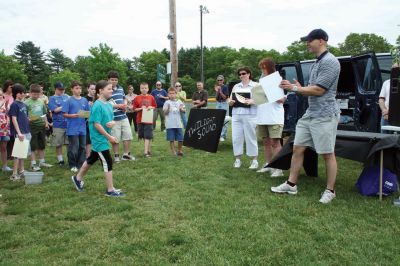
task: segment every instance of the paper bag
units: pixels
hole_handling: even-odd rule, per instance
[[[27,158],[28,154],[29,147],[30,145],[30,141],[26,139],[26,136],[23,141],[20,141],[19,138],[16,138],[14,144],[14,146],[12,152],[12,156],[16,158],[25,159]]]
[[[152,108],[143,108],[142,113],[142,118],[141,122],[144,123],[153,123],[153,121],[154,109]]]

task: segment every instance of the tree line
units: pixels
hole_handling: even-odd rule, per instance
[[[138,93],[139,82],[146,81],[154,88],[156,81],[156,68],[157,64],[165,65],[169,60],[169,50],[143,52],[140,56],[131,58],[123,58],[106,44],[101,43],[96,47],[89,48],[89,56],[77,56],[74,60],[66,56],[60,48],[51,49],[47,53],[30,41],[23,41],[15,47],[14,55],[6,55],[4,51],[0,51],[0,85],[9,80],[27,85],[34,83],[39,83],[43,85],[47,95],[51,95],[54,91],[53,84],[57,81],[63,82],[68,89],[70,82],[77,79],[84,85],[103,79],[110,70],[117,70],[120,75],[120,84],[125,87],[131,83]],[[204,65],[205,87],[212,95],[216,77],[220,74],[225,76],[226,81],[237,80],[236,69],[241,66],[249,66],[253,73],[253,77],[258,78],[261,74],[257,64],[263,57],[271,57],[277,62],[285,62],[312,59],[313,55],[307,51],[306,43],[295,41],[285,51],[281,53],[276,50],[261,50],[244,48],[236,49],[227,46],[219,47],[204,47]],[[367,51],[382,52],[388,52],[394,48],[400,49],[400,35],[397,39],[396,44],[392,45],[384,37],[374,34],[367,34],[349,33],[344,42],[334,46],[329,46],[329,50],[336,56],[347,55],[356,55]],[[194,48],[181,48],[178,52],[178,77],[188,95],[196,90],[195,82],[200,79],[200,47]]]

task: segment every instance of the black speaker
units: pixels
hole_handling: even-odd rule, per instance
[[[391,69],[390,90],[389,109],[388,120],[389,124],[393,126],[400,126],[400,67],[396,67]]]

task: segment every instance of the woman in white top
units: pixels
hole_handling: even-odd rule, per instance
[[[232,106],[232,140],[234,156],[236,157],[234,164],[234,168],[240,168],[241,164],[241,157],[243,153],[243,149],[244,141],[246,144],[246,154],[253,159],[252,160],[249,169],[258,169],[258,163],[257,159],[258,153],[258,149],[256,133],[256,121],[257,107],[255,106],[251,96],[251,89],[259,83],[251,81],[251,70],[247,67],[240,67],[237,72],[241,80],[242,81],[233,87],[232,92],[228,100],[229,105]]]
[[[257,172],[270,172],[272,177],[278,177],[283,176],[283,171],[280,169],[275,169],[266,167],[273,157],[280,151],[282,147],[280,141],[282,134],[284,122],[284,111],[283,104],[286,98],[274,102],[262,104],[257,106],[257,126],[258,136],[263,139],[265,158],[265,165]],[[265,58],[259,62],[259,66],[262,71],[262,78],[276,72],[275,64],[273,60],[269,58]]]

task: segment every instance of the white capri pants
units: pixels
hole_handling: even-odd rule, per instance
[[[256,115],[240,114],[242,115],[233,115],[231,123],[232,123],[232,140],[233,150],[234,156],[239,156],[243,154],[243,148],[244,140],[246,143],[246,154],[250,157],[258,156],[258,148],[256,132]]]

